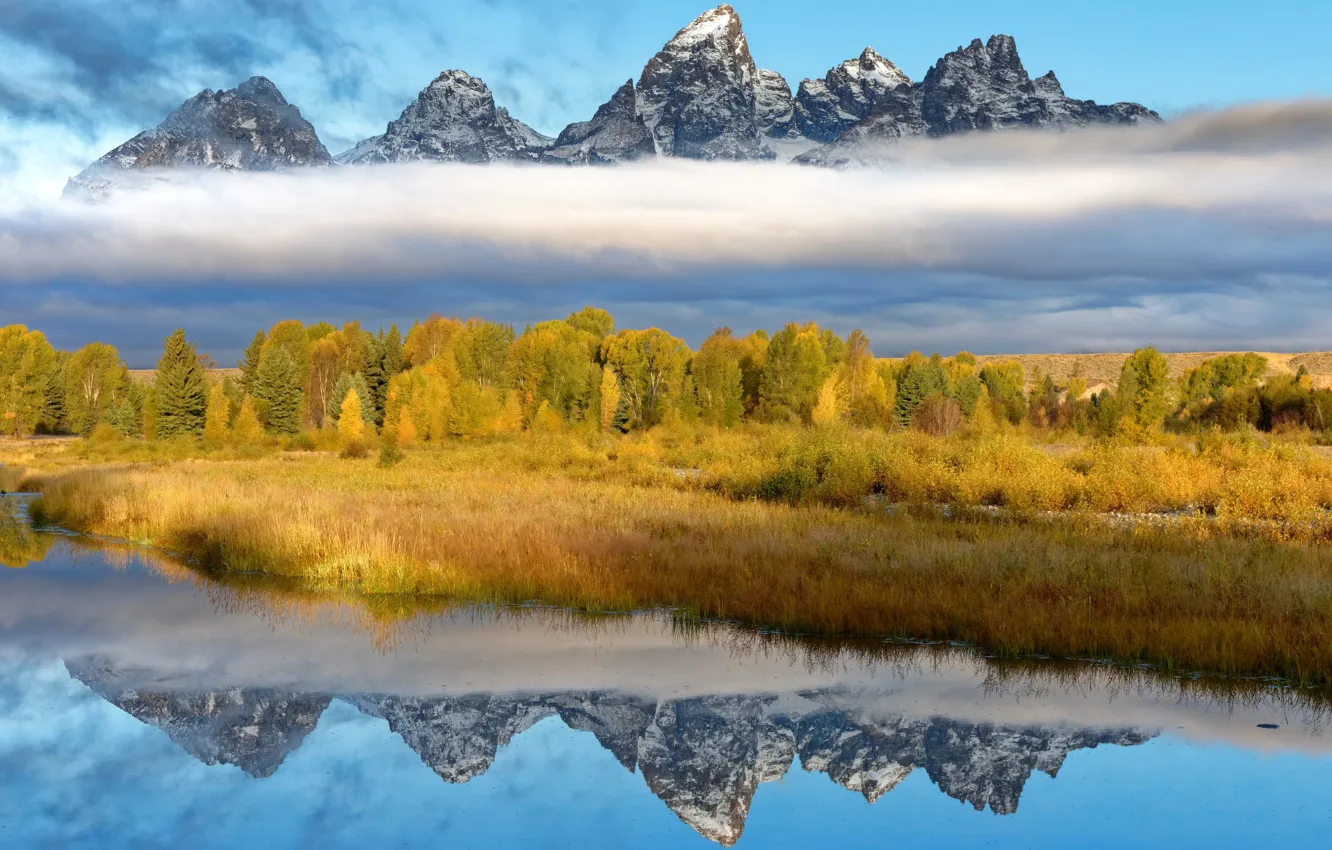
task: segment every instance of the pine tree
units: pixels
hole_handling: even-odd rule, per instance
[[[163,355],[158,365],[155,384],[156,394],[156,436],[197,435],[203,431],[207,394],[206,380],[194,345],[188,341],[183,330],[179,329],[165,340]]]
[[[250,343],[244,351],[243,359],[238,365],[241,372],[239,382],[242,393],[252,395],[267,334],[261,329],[255,335]]]
[[[386,397],[388,382],[390,378],[385,369],[385,352],[387,340],[382,328],[377,335],[368,335],[366,350],[366,366],[362,375],[368,393],[361,396],[362,410],[366,421],[378,426],[382,421],[384,405]]]
[[[255,382],[254,398],[263,406],[265,423],[270,431],[280,434],[293,434],[298,432],[300,425],[299,412],[302,395],[300,377],[296,363],[285,349],[280,347],[270,347],[262,356]]]
[[[402,336],[396,324],[392,324],[390,328],[383,347],[383,368],[387,380],[391,380],[395,376],[403,371],[405,367],[405,356]]]
[[[216,444],[224,443],[229,435],[230,403],[223,384],[219,383],[214,385],[209,394],[205,416],[205,422],[203,434],[205,441]]]

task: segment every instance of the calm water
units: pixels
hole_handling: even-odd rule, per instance
[[[1125,847],[1328,847],[1332,840],[1332,745],[1322,696],[1265,689],[1227,693],[1095,665],[998,665],[959,650],[811,646],[713,627],[686,631],[661,615],[584,622],[551,610],[411,612],[389,603],[366,609],[267,585],[217,586],[174,564],[71,538],[32,533],[22,521],[0,519],[0,615],[0,848],[680,847]]]

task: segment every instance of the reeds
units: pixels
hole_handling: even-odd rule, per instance
[[[803,633],[965,641],[1001,655],[1049,654],[1151,662],[1167,668],[1332,683],[1332,560],[1318,543],[1263,536],[1235,538],[1214,520],[1197,517],[1125,528],[1077,513],[1057,521],[1017,510],[992,516],[963,512],[948,520],[933,510],[899,510],[892,516],[820,505],[857,503],[866,492],[944,502],[953,491],[1021,508],[1076,507],[1103,464],[1127,462],[1117,449],[1090,449],[1062,459],[1033,448],[1013,457],[991,442],[939,441],[917,452],[914,435],[887,435],[861,455],[825,443],[850,437],[769,430],[735,435],[689,434],[617,443],[586,435],[412,451],[396,468],[310,455],[69,471],[32,481],[44,495],[33,511],[43,521],[152,544],[211,568],[299,577],[313,588],[382,596],[430,595],[457,602],[541,602],[589,611],[672,608],[689,617],[721,619]],[[1295,469],[1312,493],[1324,484],[1321,462],[1274,453],[1219,455],[1166,449],[1135,462],[1143,477],[1164,475],[1158,462],[1189,471],[1192,463],[1233,464],[1258,482],[1238,485],[1219,475],[1199,481],[1158,482],[1170,499],[1196,499],[1198,493],[1269,493],[1283,475]],[[787,503],[744,498],[746,485],[811,456],[810,487]],[[728,440],[772,443],[758,461],[730,454]],[[1131,504],[1156,505],[1154,494]]]

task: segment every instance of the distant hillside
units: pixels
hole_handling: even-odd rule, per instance
[[[1039,375],[1051,375],[1057,384],[1064,384],[1077,370],[1093,390],[1099,385],[1113,388],[1117,384],[1121,369],[1129,353],[1095,353],[1082,354],[977,355],[980,362],[1016,360],[1021,363],[1029,382]],[[1312,375],[1316,386],[1332,386],[1332,352],[1312,352],[1300,354],[1257,352],[1268,360],[1270,375],[1296,372],[1302,365]],[[1172,378],[1178,378],[1185,372],[1206,360],[1232,352],[1187,352],[1183,353],[1165,353]]]
[[[220,381],[228,377],[239,378],[241,373],[239,368],[216,368],[207,371],[210,381]],[[141,383],[152,384],[155,378],[155,370],[149,369],[140,369],[136,370],[129,370],[132,379]]]

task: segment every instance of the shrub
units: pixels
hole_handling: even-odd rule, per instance
[[[934,436],[949,436],[961,427],[963,420],[962,409],[957,400],[935,393],[924,399],[914,416],[914,424],[921,430]]]
[[[383,469],[390,469],[403,461],[405,456],[392,432],[387,432],[381,443],[377,466]]]
[[[370,448],[364,440],[358,438],[350,440],[344,442],[338,456],[343,459],[363,459],[369,456],[370,452]]]

